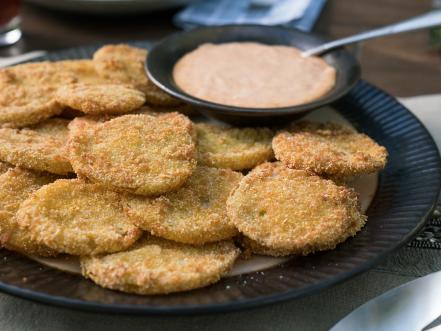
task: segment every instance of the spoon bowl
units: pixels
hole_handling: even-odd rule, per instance
[[[188,32],[176,33],[164,39],[153,47],[146,60],[146,71],[152,82],[167,93],[185,102],[194,105],[203,115],[236,125],[247,126],[280,124],[303,116],[315,109],[331,103],[346,94],[360,78],[360,67],[356,59],[347,51],[341,48],[329,52],[322,56],[325,61],[336,69],[336,82],[334,87],[326,94],[312,102],[288,107],[274,108],[247,108],[220,104],[200,99],[188,94],[179,88],[173,78],[173,67],[181,57],[204,43],[255,42],[271,45],[279,45],[292,46],[302,50],[306,50],[325,43],[325,39],[315,34],[289,28],[255,25],[227,25],[225,26],[199,28]]]

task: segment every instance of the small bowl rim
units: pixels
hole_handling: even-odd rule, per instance
[[[149,52],[144,65],[145,71],[149,79],[158,87],[164,91],[180,100],[201,108],[205,111],[215,110],[225,114],[241,116],[278,116],[299,114],[311,110],[330,104],[347,94],[361,78],[361,69],[358,60],[349,52],[342,47],[336,49],[328,52],[326,54],[338,51],[343,52],[351,57],[355,64],[355,71],[356,79],[346,86],[335,91],[332,89],[327,93],[314,101],[292,106],[269,108],[262,108],[242,107],[217,103],[195,97],[187,93],[176,86],[176,88],[170,88],[167,86],[150,71],[154,64],[151,59],[154,58],[155,51],[165,43],[170,40],[205,30],[231,29],[244,28],[254,28],[270,30],[275,30],[300,33],[321,41],[326,43],[327,39],[316,33],[303,31],[295,28],[280,26],[272,26],[257,24],[225,24],[227,25],[208,26],[198,27],[189,31],[183,31],[174,33],[157,42]],[[174,77],[171,73],[169,77]]]

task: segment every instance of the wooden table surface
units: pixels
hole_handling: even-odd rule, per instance
[[[169,11],[133,16],[120,17],[79,15],[47,10],[39,7],[23,4],[21,13],[23,21],[22,28],[24,35],[21,41],[12,47],[0,48],[0,57],[40,49],[52,50],[89,44],[129,40],[158,39],[178,30],[172,23],[171,19],[176,11]],[[359,58],[362,66],[363,78],[384,89],[395,96],[407,96],[436,93],[441,93],[441,52],[430,47],[428,30],[369,41],[362,45]],[[368,1],[358,0],[329,0],[314,30],[335,39],[420,14],[431,9],[431,0],[372,0]]]

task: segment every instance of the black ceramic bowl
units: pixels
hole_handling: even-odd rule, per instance
[[[338,49],[323,55],[324,60],[335,68],[337,72],[336,84],[332,90],[321,98],[309,103],[290,107],[276,108],[246,108],[219,104],[197,98],[186,93],[175,84],[172,75],[173,68],[176,62],[185,54],[205,43],[222,43],[238,41],[252,41],[267,44],[294,46],[301,49],[307,49],[324,43],[326,40],[314,34],[292,29],[259,25],[230,25],[226,26],[201,28],[186,32],[174,34],[154,46],[150,52],[146,62],[146,70],[149,77],[161,89],[177,98],[196,106],[200,112],[207,116],[211,117],[237,125],[247,125],[274,124],[301,117],[312,110],[332,102],[346,94],[360,78],[360,67],[357,61],[350,53],[343,49]]]

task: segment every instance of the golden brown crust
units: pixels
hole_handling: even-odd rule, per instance
[[[239,254],[238,250],[231,241],[223,241],[198,247],[182,244],[151,236],[146,235],[127,251],[99,257],[81,257],[81,266],[83,275],[91,279],[100,286],[125,292],[141,294],[164,294],[189,290],[206,286],[216,282],[229,271]]]
[[[99,76],[95,68],[95,64],[92,60],[86,59],[81,60],[68,60],[58,61],[54,63],[59,69],[64,71],[71,72],[76,78],[79,83],[90,84],[102,84],[109,83],[107,80]]]
[[[304,255],[321,250],[332,249],[338,244],[359,231],[366,221],[366,217],[361,214],[358,197],[353,189],[335,185],[332,181],[323,179],[317,176],[302,170],[295,170],[287,168],[280,163],[266,163],[257,167],[244,177],[238,186],[229,197],[227,204],[228,215],[241,233],[272,251],[283,252],[277,255],[296,254]]]
[[[282,131],[274,137],[272,144],[276,158],[291,168],[309,170],[321,175],[346,176],[351,176],[374,172],[384,168],[387,160],[387,153],[386,149],[378,144],[365,134],[361,134],[341,125],[333,123],[320,123],[304,121],[304,122],[295,123],[287,130]]]
[[[59,252],[75,255],[90,255],[120,251],[128,248],[141,236],[142,231],[137,228],[124,210],[125,199],[120,194],[110,191],[98,184],[87,184],[78,179],[60,179],[51,184],[47,185],[36,191],[25,201],[21,204],[16,216],[18,223],[31,234],[33,239]]]
[[[87,124],[83,121],[74,121],[71,126],[71,134],[69,140],[69,153],[73,168],[77,174],[86,177],[95,182],[99,182],[116,190],[123,190],[142,195],[158,195],[176,189],[182,185],[191,174],[196,166],[195,155],[195,144],[192,137],[192,124],[185,116],[175,113],[171,113],[159,116],[141,115],[125,115],[96,125]]]
[[[141,114],[148,113],[146,114],[153,113],[162,114],[164,113],[177,112],[185,115],[189,117],[200,115],[196,109],[193,105],[189,104],[178,104],[180,105],[172,106],[165,106],[159,107],[161,106],[146,105],[135,111],[134,113]]]
[[[272,130],[265,128],[231,128],[205,123],[199,123],[195,125],[197,134],[198,144],[198,163],[204,165],[221,168],[229,168],[233,170],[237,170],[250,169],[257,165],[273,158],[273,152],[271,146],[271,140],[273,136]]]
[[[28,232],[19,227],[15,215],[21,203],[29,197],[31,193],[45,185],[54,181],[56,177],[48,174],[38,173],[18,168],[13,168],[0,176],[0,241],[2,245],[8,249],[28,254],[43,256],[55,256],[57,252],[44,245],[33,240]]]
[[[146,87],[142,90],[146,96],[146,102],[151,105],[161,107],[173,107],[182,105],[181,101],[163,91],[148,79]]]
[[[36,91],[31,89],[25,90],[19,88],[15,91],[20,94],[20,98],[31,100],[26,105],[18,106],[13,105],[7,106],[0,106],[0,124],[2,127],[13,128],[19,128],[38,123],[61,113],[64,107],[54,100],[55,99],[48,100],[41,94],[47,92]]]
[[[231,238],[238,234],[237,230],[228,218],[225,205],[228,197],[233,188],[238,184],[243,175],[228,169],[219,169],[199,166],[181,188],[175,191],[154,199],[134,196],[129,199],[129,212],[136,220],[136,224],[141,228],[148,231],[154,235],[179,242],[198,245]]]
[[[56,92],[56,99],[59,103],[74,109],[79,110],[87,114],[121,114],[130,112],[142,106],[145,101],[145,97],[143,93],[129,86],[113,84],[71,84],[60,87]]]
[[[68,134],[69,132],[68,127],[70,120],[55,117],[44,121],[35,125],[31,126],[28,128],[40,134],[60,139],[66,142],[68,138]]]
[[[99,75],[115,83],[132,84],[141,90],[145,88],[148,79],[144,71],[144,64],[147,54],[147,50],[123,44],[116,44],[114,45],[105,45],[96,51],[93,56],[93,60],[96,69]]]
[[[134,86],[145,94],[147,103],[160,106],[174,106],[180,104],[180,101],[170,96],[158,88],[150,81],[145,73],[144,64],[147,54],[147,50],[122,44],[116,45],[107,45],[97,50],[94,54],[93,59],[97,72],[104,78],[115,83],[130,84]]]
[[[72,73],[60,70],[50,62],[39,62],[35,63],[23,64],[8,68],[0,69],[0,125],[11,127],[22,127],[28,125],[35,124],[50,117],[60,113],[64,108],[56,102],[54,95],[57,88],[61,85],[73,83],[76,81],[76,77]]]
[[[29,128],[18,129],[6,128],[0,128],[0,160],[22,167],[39,171],[45,171],[57,174],[64,175],[73,172],[71,165],[66,155],[67,129],[68,121],[61,119],[51,119]]]

